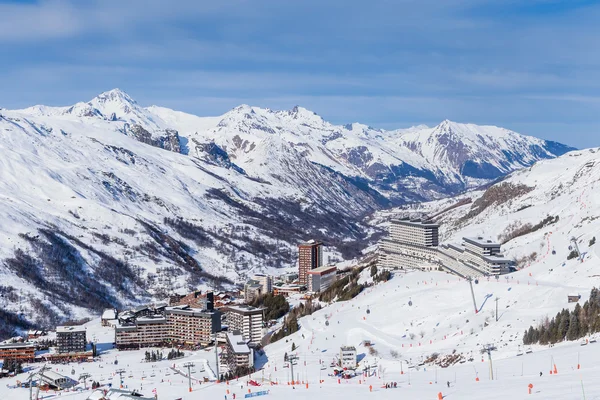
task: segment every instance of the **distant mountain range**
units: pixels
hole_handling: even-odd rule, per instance
[[[200,285],[218,285],[243,279],[249,272],[295,265],[295,244],[312,236],[329,244],[331,261],[353,258],[367,245],[373,230],[362,224],[362,218],[374,211],[403,204],[443,198],[477,187],[541,160],[560,156],[573,148],[499,128],[444,121],[434,128],[423,126],[387,131],[358,124],[334,125],[300,106],[284,112],[241,105],[219,117],[200,117],[156,106],[143,107],[117,88],[88,101],[65,107],[36,106],[21,110],[0,110],[0,270],[2,299],[13,299],[2,305],[6,327],[29,324],[48,325],[65,318],[77,318],[104,307],[128,304]]]

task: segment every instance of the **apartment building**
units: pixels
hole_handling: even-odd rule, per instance
[[[259,308],[243,305],[237,306],[230,306],[226,308],[226,320],[230,331],[236,330],[240,332],[245,341],[251,345],[255,345],[260,343],[263,337],[264,317],[263,318],[264,308]]]
[[[422,269],[433,269],[437,268],[437,248],[439,241],[439,225],[431,221],[416,219],[403,218],[390,221],[389,236],[382,241],[382,248],[383,252],[382,256],[383,266],[391,268]]]
[[[206,309],[210,309],[214,308],[214,294],[211,292],[202,293],[201,291],[195,291],[185,295],[179,295],[175,294],[170,296],[168,306],[188,305],[194,308]]]
[[[307,272],[314,269],[322,266],[323,262],[323,243],[313,240],[309,240],[308,242],[300,244],[298,247],[299,253],[299,272],[298,277],[300,285],[307,285],[308,277]]]
[[[87,343],[86,334],[86,328],[82,326],[60,326],[56,328],[57,341],[57,353],[70,353],[85,352]]]
[[[13,343],[7,344],[0,345],[0,360],[6,361],[7,360],[16,360],[24,362],[33,362],[35,357],[35,346],[30,343]]]
[[[308,291],[316,293],[326,290],[330,286],[335,282],[337,274],[337,268],[334,266],[324,266],[308,271],[307,276],[308,283],[307,285]]]
[[[390,235],[393,240],[398,242],[425,247],[437,247],[439,243],[439,225],[430,220],[414,219],[405,218],[401,219],[393,220],[390,227]]]
[[[253,350],[248,346],[246,341],[240,332],[236,330],[226,333],[226,342],[225,361],[230,371],[235,371],[239,368],[243,368],[244,367],[249,368],[253,366],[254,359],[253,354]]]
[[[165,311],[170,338],[175,341],[187,344],[196,344],[207,345],[212,342],[213,337],[215,333],[221,330],[221,316],[220,312],[213,310],[204,310],[188,307],[190,306],[176,306],[168,307]]]
[[[258,281],[254,280],[250,280],[245,283],[244,288],[244,300],[246,303],[250,303],[262,295],[262,287]]]
[[[193,308],[188,305],[181,305],[163,308],[152,314],[145,313],[139,316],[134,313],[121,313],[127,318],[121,318],[115,328],[115,341],[118,349],[135,349],[144,347],[159,346],[171,343],[194,345],[207,345],[212,342],[213,334],[221,330],[221,312],[214,310],[205,310]]]
[[[272,287],[273,281],[271,276],[264,274],[255,274],[251,279],[259,284],[261,288],[261,294],[265,294],[272,293],[273,289]]]
[[[339,362],[341,368],[348,368],[355,369],[357,365],[357,352],[355,346],[342,346],[340,349]]]
[[[464,237],[462,245],[464,249],[463,255],[466,261],[473,264],[477,268],[489,275],[497,275],[510,272],[513,261],[503,256],[501,252],[501,244],[480,236],[478,237]]]
[[[461,245],[453,244],[439,244],[438,230],[439,225],[431,221],[406,218],[392,221],[388,237],[382,241],[382,253],[379,261],[384,267],[393,268],[430,270],[441,268],[464,277],[474,277],[488,275],[497,275],[510,272],[513,261],[503,256],[500,251],[500,244],[482,237],[464,237]]]

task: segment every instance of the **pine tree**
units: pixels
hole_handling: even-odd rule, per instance
[[[543,326],[542,325],[539,329],[539,342],[540,344],[545,345],[549,343],[550,341],[550,330]]]
[[[554,343],[559,342],[565,340],[567,332],[569,328],[570,318],[568,311],[569,310],[562,310],[564,311],[560,313],[560,322],[558,325],[557,337],[556,335]],[[565,311],[566,311],[566,315],[565,316]]]
[[[375,277],[375,275],[377,275],[378,270],[376,265],[373,265],[370,270],[370,275],[371,277]]]
[[[566,335],[567,340],[575,340],[579,339],[580,335],[579,319],[578,314],[578,313],[574,311],[571,315],[570,318],[569,323],[569,327],[567,332]]]

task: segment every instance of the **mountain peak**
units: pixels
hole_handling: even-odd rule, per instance
[[[116,88],[111,90],[104,92],[95,97],[92,102],[96,101],[99,103],[115,102],[126,103],[133,105],[138,103],[125,92],[118,88]]]
[[[448,128],[458,124],[448,119],[445,119],[437,125],[437,127],[442,128]]]

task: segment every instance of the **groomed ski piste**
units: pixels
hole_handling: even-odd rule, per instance
[[[219,383],[214,382],[214,353],[210,351],[187,352],[184,359],[151,363],[142,362],[146,349],[138,351],[105,350],[100,360],[92,363],[52,365],[53,370],[76,379],[83,371],[92,374],[90,380],[119,387],[118,369],[124,369],[124,386],[151,397],[155,389],[159,399],[222,399],[243,398],[246,394],[267,391],[270,398],[369,398],[437,399],[440,392],[447,399],[503,399],[508,398],[579,399],[600,399],[600,386],[598,382],[600,347],[598,343],[567,342],[553,346],[532,346],[525,349],[521,344],[524,330],[546,315],[552,316],[563,307],[573,308],[574,304],[567,305],[567,295],[578,291],[585,302],[592,284],[590,276],[598,264],[598,258],[593,254],[582,263],[574,259],[550,273],[542,262],[500,280],[484,279],[474,286],[478,312],[474,309],[468,282],[442,272],[422,272],[396,273],[390,281],[370,288],[351,301],[336,303],[300,320],[301,330],[265,348],[266,355],[257,361],[258,371],[250,377]],[[331,376],[333,369],[330,365],[343,345],[356,346],[359,360],[358,376],[348,379]],[[28,399],[29,389],[11,387],[17,380],[26,381],[26,373],[13,378],[3,379],[0,394],[1,399]],[[419,364],[434,352],[442,357],[453,353],[465,355],[465,362],[445,368]],[[88,323],[88,334],[94,335],[100,343],[112,343],[112,329],[100,327],[99,320]],[[41,398],[88,399],[89,391],[41,392]],[[479,352],[486,343],[498,347],[492,353],[494,381],[491,378],[488,356]],[[296,384],[292,385],[291,370],[284,361],[285,352],[298,357],[294,370]],[[182,364],[194,361],[192,393],[188,392],[188,381]],[[494,317],[495,297],[499,298],[499,321]],[[377,355],[372,354],[363,343],[369,340]],[[386,389],[385,384],[394,382],[396,389]],[[372,367],[366,377],[362,370],[367,366]],[[533,384],[532,395],[528,394],[528,384]],[[251,379],[261,386],[248,385]],[[395,349],[399,354],[398,359],[392,356]],[[206,375],[210,382],[200,383]],[[549,374],[556,367],[558,374]]]
[[[599,245],[589,246],[590,239],[600,236],[600,219],[596,218],[600,203],[595,187],[600,178],[596,149],[571,153],[556,160],[542,162],[509,178],[504,182],[524,182],[535,186],[535,190],[500,206],[492,206],[451,235],[453,239],[481,234],[488,236],[497,235],[514,221],[537,223],[548,215],[559,215],[558,222],[510,241],[503,247],[507,256],[516,258],[537,252],[539,256],[520,271],[495,279],[480,278],[474,286],[475,307],[468,282],[443,272],[394,272],[392,279],[367,289],[353,300],[333,303],[299,321],[301,330],[265,348],[265,356],[257,360],[257,373],[228,383],[214,381],[214,355],[213,351],[186,352],[185,358],[175,361],[175,369],[184,373],[183,365],[190,361],[195,363],[193,390],[188,393],[188,379],[170,368],[172,361],[142,363],[145,350],[129,351],[104,350],[99,362],[51,366],[55,371],[76,379],[83,371],[92,374],[91,380],[119,387],[118,369],[124,369],[124,386],[152,398],[154,389],[159,399],[232,399],[267,391],[266,397],[283,399],[306,398],[358,399],[373,398],[437,399],[440,392],[445,399],[600,399],[600,344],[591,337],[552,346],[522,346],[523,332],[531,325],[536,326],[545,316],[552,317],[563,308],[573,309],[576,304],[567,302],[567,295],[581,294],[580,305],[587,301],[591,288],[600,286]],[[347,379],[334,377],[331,365],[342,346],[356,346],[359,360],[358,376]],[[29,389],[10,387],[27,378],[27,373],[1,380],[0,399],[28,399]],[[101,327],[97,319],[88,325],[88,337],[95,337],[104,349],[114,340],[112,329]],[[435,352],[442,360],[452,354],[462,356],[462,361],[445,368],[422,363]],[[41,393],[43,398],[84,400],[91,394],[90,390],[81,392]],[[577,238],[584,259],[567,259],[572,237]],[[297,356],[293,379],[284,359],[285,353]],[[487,355],[480,352],[487,344],[496,347],[491,351],[493,380]],[[469,210],[456,209],[449,214],[456,219]],[[369,270],[364,270],[361,281],[369,281]],[[384,384],[396,382],[396,389],[386,389]],[[362,372],[366,366],[372,367],[365,378]],[[495,317],[496,297],[498,301],[498,322]],[[441,208],[433,203],[422,207]],[[364,344],[370,341],[373,352]],[[26,367],[41,368],[40,363]],[[249,385],[251,379],[261,386]]]

